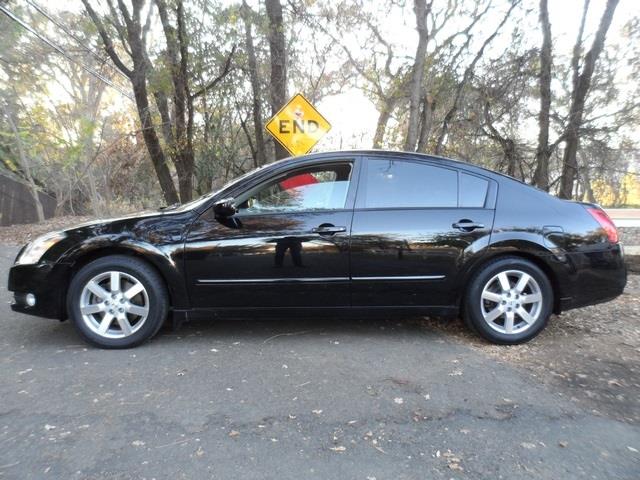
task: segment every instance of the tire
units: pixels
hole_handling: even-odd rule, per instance
[[[132,348],[152,338],[162,326],[167,316],[169,307],[169,298],[164,280],[155,269],[145,262],[137,258],[123,255],[113,255],[95,260],[80,269],[73,277],[67,295],[67,311],[76,330],[85,341],[100,348],[113,349]]]
[[[554,298],[552,286],[547,276],[538,266],[527,260],[517,257],[503,257],[486,263],[472,278],[465,293],[464,304],[464,321],[471,329],[490,342],[507,345],[527,342],[539,334],[546,326],[553,309]]]

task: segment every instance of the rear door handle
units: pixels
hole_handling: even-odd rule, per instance
[[[313,228],[311,232],[323,235],[332,235],[336,233],[346,232],[346,227],[342,226],[324,225],[320,225],[320,226]]]
[[[458,229],[464,231],[470,232],[476,229],[480,229],[484,228],[484,224],[474,222],[471,220],[465,219],[464,219],[452,224],[452,228]]]

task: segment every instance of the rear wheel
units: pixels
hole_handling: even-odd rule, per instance
[[[136,258],[119,255],[114,255],[96,260],[83,267],[72,279],[67,298],[67,308],[75,328],[86,341],[102,348],[128,348],[138,345],[155,335],[165,320],[168,310],[168,295],[162,278],[151,266]]]
[[[464,313],[466,323],[484,338],[494,343],[503,344],[516,344],[525,342],[533,338],[544,329],[552,312],[553,300],[553,291],[549,280],[543,271],[533,263],[518,257],[508,257],[495,260],[484,266],[472,279],[466,293]]]

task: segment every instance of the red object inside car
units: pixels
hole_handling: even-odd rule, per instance
[[[307,185],[318,183],[318,181],[312,174],[308,173],[302,174],[290,177],[278,183],[283,190],[287,190]]]

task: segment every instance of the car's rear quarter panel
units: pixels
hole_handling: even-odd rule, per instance
[[[609,243],[603,229],[581,204],[562,200],[510,179],[502,179],[499,188],[495,220],[489,249],[491,255],[514,254],[527,257],[544,268],[551,277],[556,295],[556,311],[602,302],[618,295],[622,292],[626,283],[626,273],[621,245]]]

